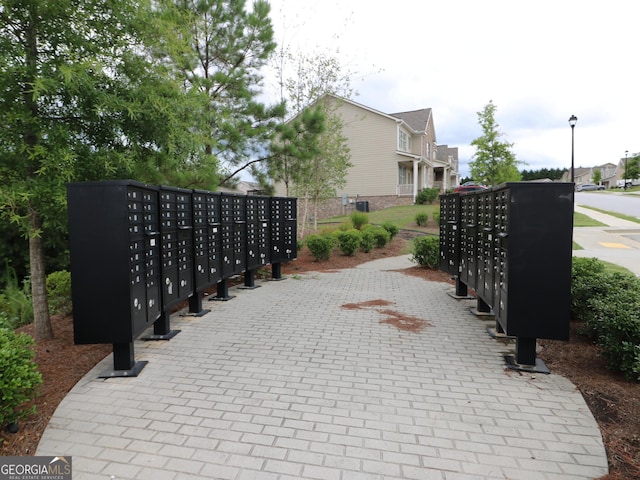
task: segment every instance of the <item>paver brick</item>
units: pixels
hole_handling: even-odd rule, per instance
[[[519,478],[541,480],[592,479],[607,473],[607,462],[598,428],[580,393],[567,380],[557,375],[517,375],[504,371],[502,353],[506,347],[485,334],[487,322],[479,321],[467,310],[474,302],[451,299],[452,285],[429,282],[394,271],[398,258],[382,262],[334,273],[302,274],[300,280],[265,282],[257,290],[234,290],[234,300],[211,303],[211,312],[200,318],[172,316],[171,323],[182,332],[168,342],[135,342],[136,356],[150,362],[137,378],[99,380],[90,374],[79,382],[60,405],[42,439],[37,455],[74,455],[74,477],[85,480],[105,477],[193,480],[199,478],[246,480],[354,480]],[[375,309],[344,309],[341,305],[377,299],[392,301],[394,310],[428,320],[432,324],[419,332],[405,332],[380,322],[382,315]],[[109,358],[95,369],[107,370]]]

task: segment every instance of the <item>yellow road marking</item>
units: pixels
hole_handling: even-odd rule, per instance
[[[629,249],[632,248],[622,243],[604,242],[599,242],[602,246],[610,248],[616,248]]]

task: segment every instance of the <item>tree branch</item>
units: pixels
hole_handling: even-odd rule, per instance
[[[274,157],[275,156],[271,155],[266,157],[250,161],[241,167],[236,170],[225,178],[220,181],[220,185],[225,183],[232,178],[237,174],[252,164],[268,160]]]

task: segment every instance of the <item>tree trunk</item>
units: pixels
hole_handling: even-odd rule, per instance
[[[46,278],[43,247],[41,235],[42,220],[39,214],[33,211],[29,215],[29,245],[31,286],[33,307],[35,334],[35,340],[47,340],[53,338],[53,332],[49,314],[46,285]]]

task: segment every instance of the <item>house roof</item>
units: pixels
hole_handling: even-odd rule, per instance
[[[415,131],[422,132],[426,132],[428,124],[432,114],[432,108],[427,108],[423,109],[411,111],[395,113],[389,114],[394,117],[402,120],[408,125]]]

